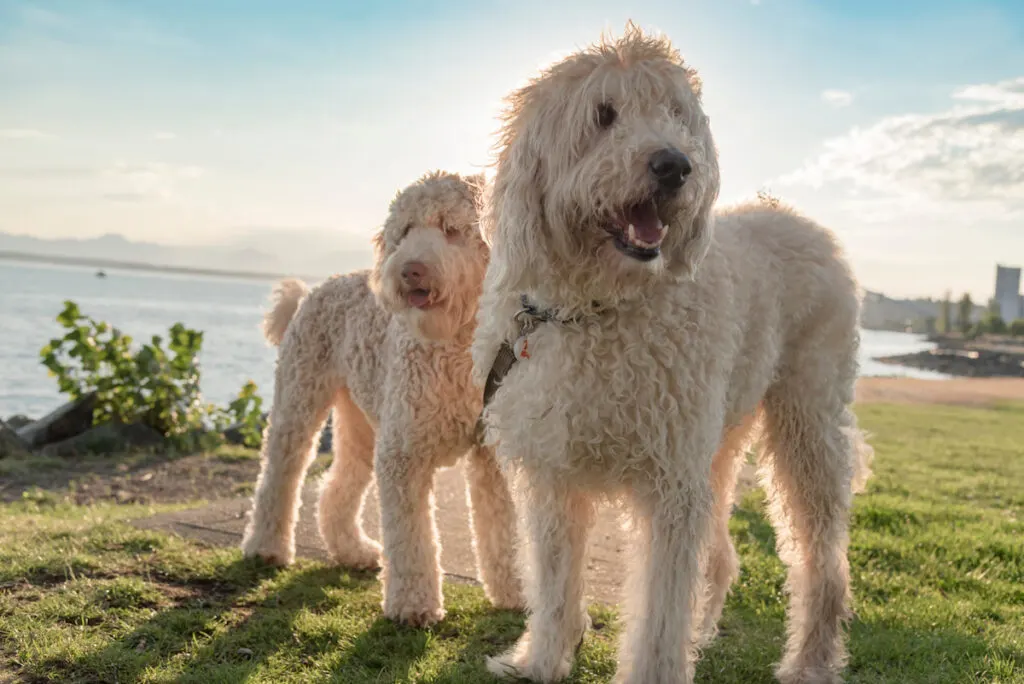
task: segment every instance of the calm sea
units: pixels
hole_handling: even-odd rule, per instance
[[[224,277],[174,275],[109,269],[106,278],[98,278],[92,268],[30,264],[0,260],[0,418],[20,412],[36,418],[62,403],[55,382],[39,362],[39,349],[62,331],[54,320],[67,298],[77,302],[83,313],[96,319],[108,321],[136,339],[147,340],[154,334],[163,334],[175,321],[205,332],[201,356],[202,386],[206,399],[221,404],[231,399],[248,379],[255,380],[268,403],[271,396],[275,350],[265,343],[258,328],[271,290],[272,282]],[[872,361],[871,357],[925,350],[931,346],[919,336],[897,333],[862,331],[862,375],[908,375],[931,378],[934,374],[889,366]]]

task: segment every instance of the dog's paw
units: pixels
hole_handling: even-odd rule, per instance
[[[526,680],[546,684],[553,684],[566,678],[570,673],[572,666],[571,658],[557,653],[547,653],[531,647],[529,631],[527,632],[513,649],[500,656],[487,658],[485,667],[494,675],[505,680],[516,681]]]
[[[382,546],[374,540],[367,539],[353,544],[336,548],[330,550],[332,561],[337,565],[356,570],[379,570],[382,566]]]
[[[441,621],[445,616],[445,611],[443,607],[443,599],[439,591],[436,595],[427,588],[415,585],[406,584],[404,590],[385,579],[383,610],[385,617],[400,623],[415,627],[429,627]]]
[[[506,681],[521,681],[526,680],[546,684],[553,684],[567,678],[571,670],[571,663],[564,659],[555,669],[543,668],[534,663],[524,662],[514,654],[507,654],[502,656],[486,658],[486,667],[490,673]]]
[[[248,539],[243,543],[242,550],[244,558],[257,558],[270,565],[278,567],[284,567],[290,565],[294,560],[294,551],[287,542],[271,543],[267,541]]]
[[[412,605],[394,605],[385,607],[384,612],[387,618],[405,625],[418,628],[424,628],[432,626],[444,619],[446,612],[441,606],[427,607]]]

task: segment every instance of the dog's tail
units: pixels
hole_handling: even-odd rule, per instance
[[[281,281],[274,287],[272,298],[274,303],[271,309],[264,318],[262,328],[266,340],[271,344],[276,346],[280,344],[291,321],[303,300],[310,291],[309,286],[301,280],[289,278]]]

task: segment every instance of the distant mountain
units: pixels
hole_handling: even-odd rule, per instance
[[[217,245],[194,245],[172,246],[132,241],[119,234],[108,234],[93,238],[75,239],[46,239],[0,232],[0,252],[17,252],[46,257],[65,257],[143,263],[151,265],[257,273],[288,274],[317,278],[371,266],[372,253],[368,243],[365,247],[352,247],[351,240],[328,231],[259,229],[249,231]]]
[[[0,252],[16,252],[39,256],[129,262],[156,266],[285,275],[315,279],[371,266],[372,253],[367,239],[365,245],[355,245],[352,237],[327,230],[307,229],[251,229],[233,236],[218,245],[168,246],[130,240],[118,234],[107,234],[96,238],[51,240],[0,232]],[[895,299],[878,292],[865,291],[860,323],[866,328],[896,330],[922,326],[926,319],[939,317],[941,302],[934,299]],[[984,307],[976,304],[972,320],[978,320],[984,312]],[[954,301],[954,317],[958,310]]]

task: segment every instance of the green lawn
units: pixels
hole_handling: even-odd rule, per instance
[[[489,682],[482,656],[504,650],[523,629],[521,614],[491,610],[476,587],[447,585],[448,619],[430,631],[397,627],[379,616],[379,587],[374,576],[349,573],[306,560],[283,572],[242,561],[235,549],[212,549],[160,533],[135,529],[125,521],[153,513],[153,506],[104,504],[84,507],[62,503],[59,497],[35,489],[20,502],[0,505],[0,681],[112,682],[321,682]],[[1024,406],[993,409],[864,406],[858,411],[876,449],[875,476],[856,505],[850,555],[857,617],[850,627],[850,682],[935,683],[1024,682]],[[783,570],[774,554],[771,528],[763,518],[761,495],[749,493],[731,523],[744,568],[724,613],[723,634],[705,653],[698,667],[698,682],[768,683],[784,637]],[[572,682],[609,682],[614,671],[616,616],[608,609],[594,608],[595,627],[582,648]]]

